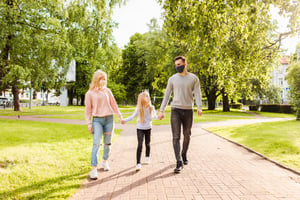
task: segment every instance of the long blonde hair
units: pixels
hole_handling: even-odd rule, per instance
[[[141,123],[144,123],[144,116],[146,108],[149,107],[151,115],[152,117],[152,108],[150,96],[148,92],[144,91],[145,92],[141,92],[138,96],[138,101],[137,105],[139,113],[139,118]]]
[[[106,83],[107,75],[104,71],[100,70],[98,70],[94,72],[90,86],[89,90],[97,89],[101,89],[105,87],[106,87]]]

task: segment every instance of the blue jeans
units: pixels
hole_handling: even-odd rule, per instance
[[[111,148],[113,130],[114,128],[114,124],[113,115],[109,115],[111,116],[101,117],[93,117],[92,126],[94,131],[93,134],[93,146],[91,154],[91,166],[95,166],[95,168],[98,164],[99,154],[102,144],[102,135],[104,136],[103,140],[104,144],[103,156],[103,160],[107,160],[108,159]]]
[[[187,110],[175,108],[171,108],[171,124],[173,139],[173,147],[175,155],[177,161],[182,161],[181,159],[181,155],[185,156],[186,157],[190,141],[191,131],[193,120],[193,110]],[[180,156],[181,146],[180,148],[181,129],[181,125],[183,128],[183,145],[181,154]]]

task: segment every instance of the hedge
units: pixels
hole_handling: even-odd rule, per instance
[[[242,109],[243,105],[244,104],[238,103],[234,103],[236,104],[230,104],[230,108],[237,109]]]
[[[263,105],[260,105],[261,109],[259,110],[262,112],[268,112],[285,113],[293,113],[293,109],[292,105],[288,105],[272,104],[267,104]]]

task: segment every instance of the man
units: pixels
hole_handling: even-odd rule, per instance
[[[175,58],[175,65],[177,73],[173,75],[169,78],[163,101],[161,105],[160,110],[158,117],[160,119],[164,119],[164,111],[169,101],[172,91],[173,93],[173,99],[171,105],[171,125],[173,140],[173,146],[176,159],[177,162],[174,171],[176,173],[180,173],[183,168],[183,164],[188,165],[187,152],[190,140],[192,124],[193,122],[193,108],[194,102],[193,93],[196,99],[197,111],[198,116],[202,116],[202,106],[200,84],[198,77],[194,74],[187,71],[187,62],[184,56],[179,56]],[[182,151],[180,146],[181,124],[183,128],[183,137],[184,135]]]

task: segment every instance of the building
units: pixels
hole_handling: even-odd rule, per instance
[[[280,63],[279,66],[274,69],[271,74],[271,83],[275,86],[280,88],[280,92],[281,102],[283,104],[288,104],[289,102],[289,96],[290,88],[286,80],[285,81],[285,77],[287,74],[287,70],[289,63],[289,57],[283,57],[280,59]]]

